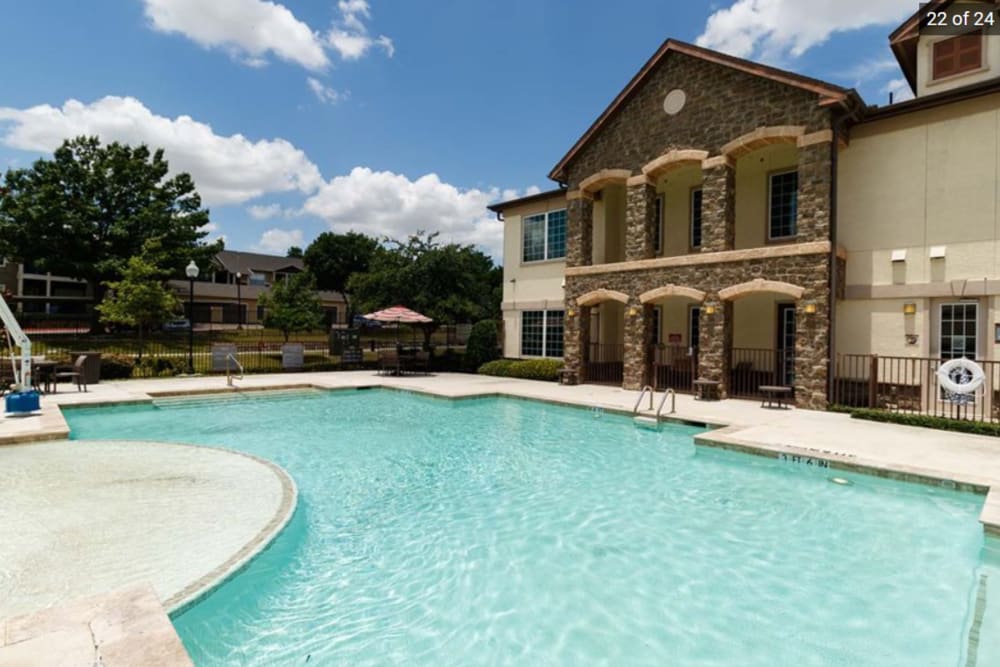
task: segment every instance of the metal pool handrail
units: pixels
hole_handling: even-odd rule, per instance
[[[233,387],[233,378],[230,367],[230,360],[234,363],[239,370],[239,376],[235,379],[244,380],[244,368],[232,353],[228,353],[226,359],[226,368],[227,386]]]
[[[649,395],[649,410],[653,410],[653,403],[655,391],[652,386],[646,385],[642,390],[634,406],[633,411],[634,415],[638,413],[640,404],[641,404],[648,391]]]

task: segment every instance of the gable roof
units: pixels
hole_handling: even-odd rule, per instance
[[[623,105],[669,53],[676,52],[799,88],[817,94],[819,104],[824,106],[838,104],[851,111],[865,106],[856,91],[827,82],[725,54],[709,49],[673,39],[667,39],[569,151],[551,171],[548,177],[557,181],[563,181],[565,167],[568,163],[610,119]]]
[[[247,275],[253,272],[302,271],[304,267],[303,259],[237,251],[222,250],[216,256],[216,260],[223,269],[234,274],[238,272]]]
[[[898,62],[911,89],[915,92],[917,88],[917,47],[921,22],[928,11],[945,9],[956,1],[954,0],[931,0],[924,4],[896,29],[889,36],[891,49]]]

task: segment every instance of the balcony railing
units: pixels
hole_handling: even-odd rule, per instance
[[[759,387],[771,385],[787,386],[794,387],[794,373],[795,357],[792,351],[769,349],[741,348],[732,348],[729,395],[734,397],[751,398],[760,397]]]
[[[620,385],[623,381],[624,359],[624,344],[609,344],[593,343],[589,345],[587,357],[584,363],[586,382],[594,384],[607,384]]]
[[[697,348],[690,348],[686,346],[657,344],[651,347],[649,353],[652,365],[653,385],[656,390],[672,389],[681,393],[693,393],[694,386],[693,382],[698,376],[698,361]]]

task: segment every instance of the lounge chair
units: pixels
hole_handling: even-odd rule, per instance
[[[400,372],[400,356],[396,349],[385,349],[379,351],[378,360],[379,362],[378,375],[387,374],[398,375]]]
[[[53,393],[57,393],[59,380],[64,378],[75,381],[78,391],[82,389],[85,393],[87,389],[86,379],[84,371],[84,367],[87,359],[87,355],[79,355],[72,367],[57,367],[52,376]]]

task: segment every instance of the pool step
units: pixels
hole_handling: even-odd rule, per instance
[[[156,408],[165,409],[179,409],[199,407],[209,404],[216,406],[226,405],[258,400],[293,400],[305,397],[313,397],[321,395],[322,391],[311,389],[296,389],[294,390],[251,391],[238,391],[222,393],[157,398],[153,400],[153,404]]]
[[[639,415],[633,418],[634,425],[638,428],[660,431],[662,427],[661,423],[656,417]]]

